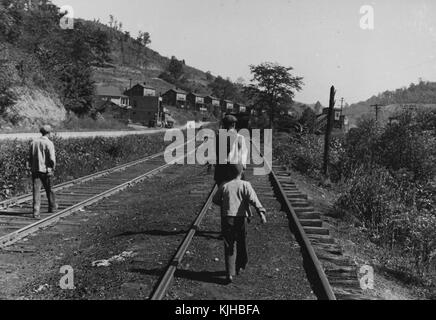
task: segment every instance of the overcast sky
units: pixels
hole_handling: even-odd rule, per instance
[[[294,67],[296,75],[303,76],[306,84],[302,92],[297,94],[296,100],[307,103],[320,101],[327,106],[330,85],[335,85],[338,92],[338,99],[343,96],[348,103],[358,102],[385,90],[407,86],[420,78],[436,82],[436,0],[328,0],[149,0],[54,0],[55,5],[72,5],[76,17],[90,19],[97,18],[104,23],[108,23],[110,13],[123,22],[124,28],[136,36],[139,30],[150,32],[152,39],[151,48],[168,57],[174,55],[180,59],[185,59],[189,65],[235,80],[240,77],[250,81],[249,65],[269,61]],[[360,26],[360,7],[369,4],[375,9],[375,30],[363,30]]]

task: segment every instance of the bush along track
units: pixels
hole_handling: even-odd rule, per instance
[[[339,198],[336,202],[331,214],[341,219],[356,219],[360,230],[367,240],[378,246],[383,253],[373,252],[374,257],[385,269],[401,273],[430,289],[435,286],[436,266],[436,192],[436,111],[420,110],[415,112],[404,111],[398,114],[395,121],[381,128],[374,120],[364,119],[346,135],[338,136],[333,140],[331,148],[330,177],[334,183],[333,188],[338,191]],[[277,138],[274,145],[274,154],[279,163],[316,179],[321,177],[322,154],[323,146],[322,138],[314,135],[293,136],[286,135]]]
[[[144,135],[107,138],[96,137],[98,138],[61,139],[55,137],[53,140],[56,150],[57,166],[54,184],[59,184],[68,181],[119,165],[127,163],[165,150],[165,146],[163,133],[155,135]],[[28,156],[30,141],[4,141],[0,143],[0,171],[2,174],[0,177],[0,201],[27,193],[31,192],[31,183],[29,174],[26,170],[26,163]]]

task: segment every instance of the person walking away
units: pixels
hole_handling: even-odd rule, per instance
[[[49,140],[52,130],[50,126],[47,125],[42,127],[40,131],[42,136],[32,142],[29,155],[28,167],[31,171],[33,188],[33,215],[35,219],[40,219],[41,199],[41,184],[44,188],[47,196],[49,208],[49,213],[53,213],[58,209],[56,204],[54,191],[52,191],[52,184],[56,163],[55,148],[53,142]]]
[[[230,168],[229,172],[230,176],[233,175],[233,180],[221,185],[213,199],[213,203],[221,207],[221,230],[224,240],[225,258],[227,281],[231,283],[233,279],[241,270],[245,270],[248,263],[247,238],[247,222],[249,222],[252,216],[250,206],[255,207],[261,219],[263,224],[267,223],[266,215],[266,211],[259,200],[251,184],[241,179],[243,169],[243,165],[237,165]]]
[[[216,155],[217,163],[215,167],[215,172],[214,179],[218,186],[225,182],[232,180],[231,176],[229,174],[234,168],[235,165],[242,165],[244,171],[246,170],[248,159],[248,149],[246,143],[245,137],[239,134],[236,130],[237,118],[231,115],[228,115],[223,118],[222,125],[223,129],[228,131],[229,135],[226,145],[227,145],[225,161],[221,164],[220,151],[220,145],[221,141],[218,133],[216,137]],[[235,142],[231,146],[231,141]]]

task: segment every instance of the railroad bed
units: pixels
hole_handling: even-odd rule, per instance
[[[276,300],[302,300],[315,298],[328,300],[345,299],[364,299],[357,278],[357,270],[353,263],[343,256],[341,248],[335,244],[335,240],[330,235],[330,231],[325,226],[321,216],[309,203],[307,195],[302,194],[290,178],[290,174],[280,168],[268,164],[271,170],[269,175],[253,176],[253,165],[246,172],[246,179],[251,182],[268,213],[268,225],[250,227],[248,242],[251,260],[247,270],[230,286],[223,286],[225,274],[217,262],[222,260],[222,240],[220,236],[220,210],[211,206],[212,198],[217,190],[216,185],[209,195],[203,207],[193,222],[185,237],[156,286],[151,296],[152,300],[172,299],[199,300],[212,300],[216,299],[243,300],[269,299]],[[256,215],[253,220],[259,219]]]
[[[2,211],[0,219],[0,237],[3,247],[13,245],[4,252],[13,258],[14,252],[38,252],[29,242],[19,242],[22,238],[44,226],[44,220],[49,225],[65,217],[57,226],[42,233],[47,239],[51,236],[64,242],[68,230],[82,226],[94,217],[112,215],[116,217],[117,225],[111,226],[112,220],[107,220],[107,225],[96,226],[99,235],[85,249],[72,246],[69,251],[97,253],[70,256],[63,262],[83,271],[82,286],[90,286],[86,281],[100,281],[105,283],[114,281],[109,298],[132,298],[124,295],[126,290],[135,292],[133,298],[197,300],[211,299],[244,300],[270,299],[277,300],[326,299],[363,299],[358,285],[356,268],[346,259],[325,226],[321,216],[310,204],[306,195],[300,193],[287,172],[275,166],[274,173],[267,176],[254,176],[251,166],[247,172],[247,178],[253,185],[261,201],[268,211],[268,224],[261,226],[256,215],[250,225],[248,243],[250,262],[247,270],[230,285],[226,285],[223,258],[223,244],[220,235],[220,218],[218,208],[211,206],[211,198],[217,189],[206,169],[198,166],[180,166],[171,168],[164,164],[161,154],[135,164],[70,185],[63,186],[57,193],[60,206],[60,214],[43,216],[42,224],[36,224],[28,217],[31,212],[31,204],[25,196],[15,203],[9,203],[7,209]],[[130,264],[111,268],[103,273],[97,269],[89,269],[90,260],[103,257],[102,251],[106,252],[106,258],[117,251],[124,250],[133,254]],[[115,194],[146,178],[150,178],[150,184],[141,184],[125,192]],[[81,209],[92,204],[82,215]],[[77,298],[78,290],[72,293],[72,298]],[[68,217],[72,212],[79,212],[76,216]],[[101,240],[107,234],[113,235]],[[123,212],[122,205],[127,206]]]
[[[145,158],[88,176],[56,186],[53,189],[56,194],[56,201],[59,208],[55,214],[48,214],[48,202],[44,191],[42,189],[41,210],[41,220],[37,221],[33,219],[32,208],[32,195],[26,195],[0,203],[0,248],[5,247],[45,227],[57,222],[59,219],[81,210],[85,207],[109,197],[116,193],[121,191],[132,185],[157,174],[172,165],[166,164],[163,153],[159,153]]]

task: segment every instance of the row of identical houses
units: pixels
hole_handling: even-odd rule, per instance
[[[225,113],[227,112],[234,113],[246,112],[247,108],[242,104],[226,100],[221,100],[213,96],[206,96],[191,92],[189,93],[185,91],[178,89],[171,89],[162,95],[164,105],[173,106],[183,109],[187,109],[202,112],[212,112],[216,110],[219,110]]]
[[[209,112],[219,111],[223,113],[235,113],[246,112],[247,108],[241,104],[226,100],[221,100],[212,96],[206,96],[191,92],[189,93],[179,89],[171,89],[161,95],[153,88],[145,84],[137,84],[123,93],[117,87],[98,87],[96,91],[95,111],[101,114],[109,114],[113,117],[119,119],[129,120],[135,123],[140,123],[149,126],[154,126],[160,122],[168,122],[168,118],[172,120],[166,106],[172,106],[182,109],[196,111],[205,114]]]

